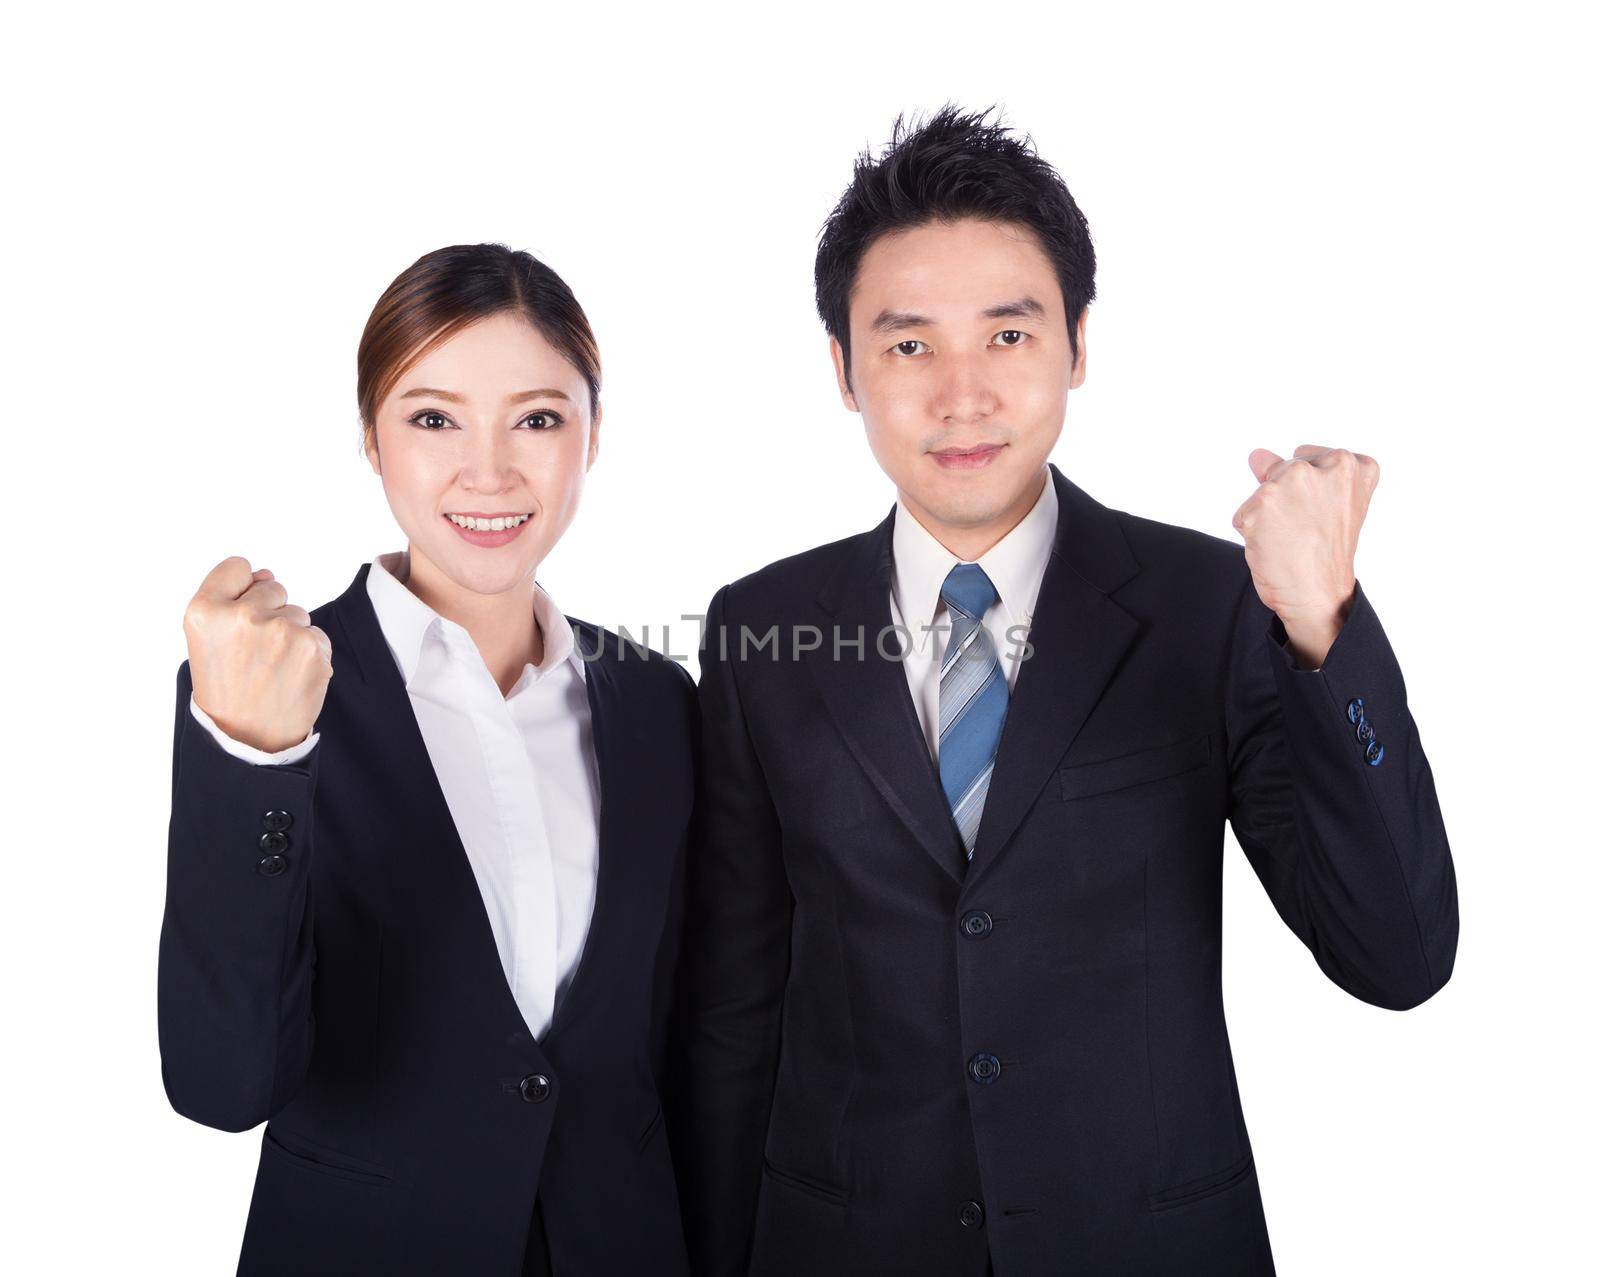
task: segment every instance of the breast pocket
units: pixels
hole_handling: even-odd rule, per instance
[[[1063,800],[1073,800],[1147,784],[1202,768],[1210,761],[1212,747],[1210,734],[1203,734],[1124,753],[1109,758],[1063,766],[1057,774],[1060,795]]]

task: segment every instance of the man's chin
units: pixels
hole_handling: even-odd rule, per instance
[[[980,482],[976,476],[965,475],[957,482],[942,481],[936,484],[920,485],[921,491],[910,488],[903,489],[925,516],[951,528],[981,527],[1002,518],[1026,495],[1026,485],[1018,483],[1013,476],[985,475]]]

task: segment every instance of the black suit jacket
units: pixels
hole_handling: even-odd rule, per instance
[[[787,559],[721,589],[710,605],[702,664],[702,830],[691,853],[682,980],[684,1111],[671,1112],[693,1264],[703,1274],[972,1274],[1030,1274],[1270,1274],[1271,1254],[1224,1021],[1220,973],[1223,824],[1228,821],[1278,911],[1337,985],[1378,1007],[1412,1008],[1449,978],[1458,934],[1454,875],[1442,818],[1396,658],[1360,585],[1346,624],[1319,671],[1297,669],[1279,620],[1259,602],[1240,545],[1104,507],[1053,468],[1060,522],[1009,708],[970,867],[928,754],[900,664],[880,655],[874,637],[888,626],[893,512],[873,531]],[[755,646],[776,625],[780,648]]]
[[[344,594],[310,614],[332,641],[335,673],[318,724],[320,743],[301,764],[253,766],[224,752],[191,715],[188,662],[179,669],[167,901],[160,946],[159,1023],[164,1083],[174,1108],[197,1121],[234,1132],[268,1121],[238,1271],[253,1274],[518,1274],[537,1193],[557,1273],[681,1273],[685,1263],[673,1173],[658,1100],[662,999],[678,927],[672,915],[693,798],[694,684],[681,668],[580,620],[572,623],[584,651],[601,795],[596,909],[577,972],[544,1040],[532,1039],[505,980],[482,899],[367,592],[364,564]]]

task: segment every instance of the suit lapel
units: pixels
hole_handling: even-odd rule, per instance
[[[442,882],[449,893],[463,902],[470,932],[463,940],[471,962],[493,994],[499,1016],[513,1030],[533,1041],[502,967],[482,895],[423,738],[400,671],[382,631],[366,587],[370,564],[363,564],[349,587],[332,605],[346,644],[335,652],[336,675],[331,687],[351,714],[362,749],[375,753],[382,775],[392,777],[384,809],[376,816],[391,833],[385,837],[396,856],[424,856],[425,863],[407,865],[399,880],[419,883]],[[347,652],[356,668],[351,671],[343,659]],[[352,672],[361,686],[352,686]]]
[[[978,881],[1003,854],[1026,815],[1106,687],[1138,633],[1140,622],[1109,596],[1139,570],[1114,514],[1050,465],[1060,507],[1055,539],[1029,632],[1033,653],[1021,663],[997,750],[995,766],[967,880]]]
[[[852,755],[893,811],[940,867],[958,882],[966,871],[965,852],[947,805],[912,702],[902,662],[880,655],[878,637],[884,635],[884,649],[893,651],[889,602],[892,565],[892,534],[894,510],[860,540],[818,597],[844,644],[863,637],[864,653],[858,661],[854,647],[846,647],[835,660],[831,633],[808,661],[826,706]]]
[[[645,773],[647,741],[623,711],[615,666],[619,655],[595,626],[569,618],[584,661],[584,673],[599,783],[598,870],[594,911],[579,961],[553,1019],[550,1035],[558,1033],[571,1017],[579,995],[596,979],[595,969],[619,948],[610,942],[610,923],[627,846],[640,841],[629,838],[626,828],[630,780]]]

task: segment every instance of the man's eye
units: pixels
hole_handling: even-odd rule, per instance
[[[553,412],[543,410],[529,414],[521,423],[534,430],[544,430],[554,428],[562,424],[563,419],[560,415]]]
[[[445,428],[451,424],[449,418],[434,410],[422,410],[412,415],[408,420],[412,424],[428,430],[437,430]]]
[[[896,353],[907,356],[914,356],[919,353],[918,348],[925,347],[925,343],[915,339],[909,339],[896,344],[893,348]]]
[[[1022,344],[1027,338],[1027,334],[1017,330],[1004,330],[996,334],[995,341],[1002,346],[1013,346]]]

